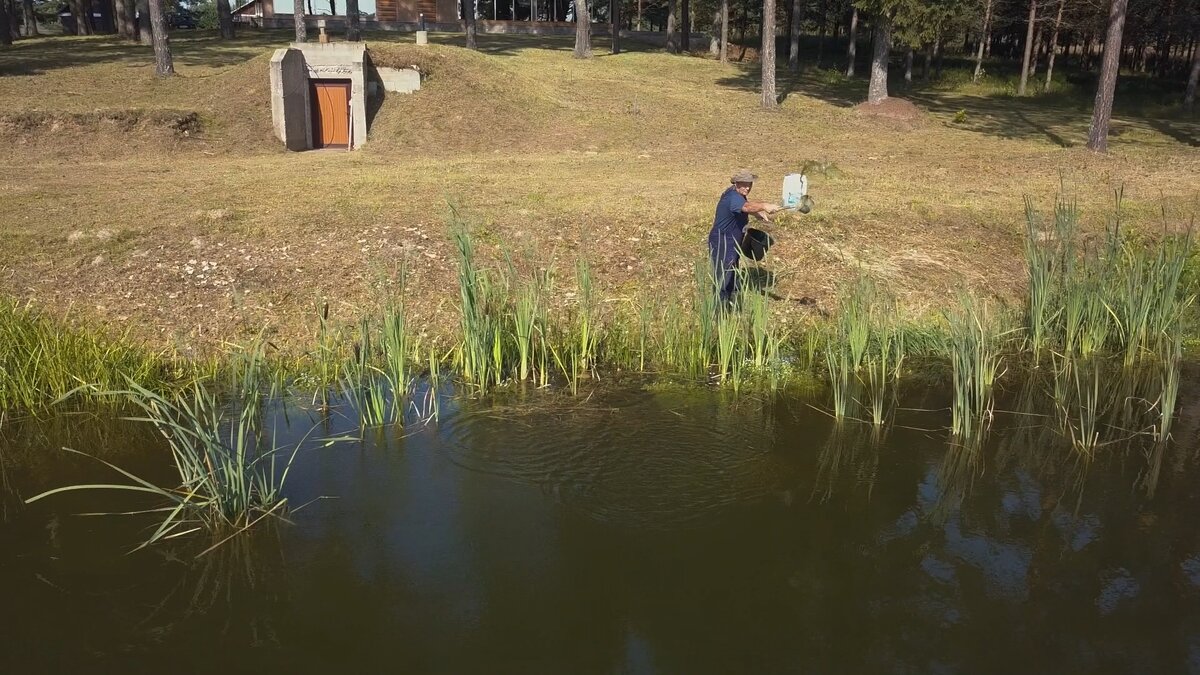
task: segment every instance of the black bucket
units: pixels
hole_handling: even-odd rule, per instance
[[[743,255],[751,260],[758,261],[762,260],[773,243],[773,238],[765,232],[754,228],[749,228],[746,232],[740,246]]]

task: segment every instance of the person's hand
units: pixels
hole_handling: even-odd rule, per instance
[[[765,212],[759,212],[754,214],[757,218],[757,219],[763,222],[770,223],[771,221],[769,215]]]
[[[777,204],[770,203],[765,205],[768,213],[774,213],[783,209],[781,206]]]

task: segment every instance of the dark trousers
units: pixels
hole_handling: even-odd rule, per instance
[[[714,282],[717,288],[720,302],[724,306],[730,305],[739,289],[739,281],[738,268],[740,256],[738,243],[735,239],[725,238],[715,239],[710,238],[709,242],[711,262],[713,266]]]

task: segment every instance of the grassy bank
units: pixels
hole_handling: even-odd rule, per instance
[[[586,256],[565,268],[507,251],[503,264],[480,260],[475,225],[459,219],[453,227],[457,294],[449,310],[459,319],[449,332],[432,331],[412,318],[405,267],[394,271],[391,290],[374,309],[341,326],[331,321],[329,304],[314,309],[317,327],[300,355],[281,351],[265,336],[228,348],[217,361],[197,362],[145,352],[123,341],[105,340],[96,331],[64,329],[37,311],[8,302],[0,314],[0,329],[7,338],[0,352],[2,407],[35,410],[81,386],[84,393],[124,388],[128,381],[159,391],[190,381],[209,380],[232,392],[255,392],[267,382],[275,393],[288,386],[315,393],[314,400],[340,398],[352,404],[365,427],[403,421],[415,379],[448,375],[475,393],[519,383],[579,389],[582,382],[622,371],[729,387],[774,388],[815,377],[829,382],[834,417],[861,416],[882,427],[900,379],[927,369],[931,360],[947,364],[953,390],[954,433],[969,436],[990,410],[991,390],[1003,373],[1001,362],[1071,374],[1072,363],[1111,359],[1124,368],[1178,366],[1186,345],[1196,343],[1194,246],[1190,229],[1149,239],[1123,231],[1119,217],[1113,215],[1103,240],[1093,241],[1079,233],[1079,212],[1073,202],[1060,201],[1048,215],[1028,206],[1024,265],[1029,282],[1026,297],[1009,305],[964,290],[942,314],[913,319],[892,290],[862,271],[840,287],[836,313],[795,318],[780,310],[787,302],[775,297],[762,268],[748,262],[739,268],[741,292],[734,306],[721,305],[708,258],[695,258],[686,297],[642,291],[614,300],[599,296],[593,264]]]
[[[270,136],[266,59],[288,34],[246,31],[231,43],[203,33],[175,40],[180,78],[154,80],[147,49],[102,38],[28,40],[0,53],[0,114],[41,123],[1,124],[0,170],[13,177],[0,191],[5,245],[0,251],[3,293],[62,316],[67,310],[155,350],[200,360],[261,334],[290,359],[304,360],[327,306],[325,323],[340,331],[353,329],[397,292],[396,269],[404,268],[407,321],[428,341],[458,332],[457,259],[450,202],[471,222],[476,260],[484,267],[503,267],[508,254],[522,279],[552,267],[569,280],[579,259],[588,261],[595,304],[607,310],[644,296],[689,307],[713,205],[734,167],[752,165],[763,179],[753,195],[774,199],[783,175],[817,159],[832,170],[813,174],[814,214],[783,220],[765,272],[776,296],[815,302],[773,302],[770,310],[781,324],[800,325],[836,308],[841,289],[863,273],[892,294],[905,321],[929,323],[954,304],[960,287],[1016,306],[1025,295],[1022,194],[1038,195],[1043,209],[1063,186],[1080,198],[1083,233],[1102,233],[1114,188],[1124,185],[1127,230],[1152,233],[1188,222],[1200,173],[1194,122],[1118,113],[1111,157],[1097,157],[1079,148],[1088,120],[1078,101],[1049,97],[1020,100],[957,88],[920,87],[909,94],[926,112],[918,119],[896,122],[863,116],[853,108],[866,84],[814,69],[782,77],[783,109],[768,113],[756,109],[755,66],[671,55],[647,49],[581,62],[569,58],[569,39],[483,36],[478,54],[452,46],[457,36],[435,36],[436,45],[419,50],[404,36],[368,36],[373,57],[381,63],[418,64],[427,75],[420,93],[383,100],[364,151],[284,154]],[[196,113],[200,130],[183,135],[160,125],[173,117],[130,110]],[[125,113],[95,117],[96,109]]]

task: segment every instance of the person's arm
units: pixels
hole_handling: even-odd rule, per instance
[[[750,214],[770,214],[775,212],[781,210],[780,206],[775,204],[763,202],[755,202],[747,201],[741,208],[742,212]]]

